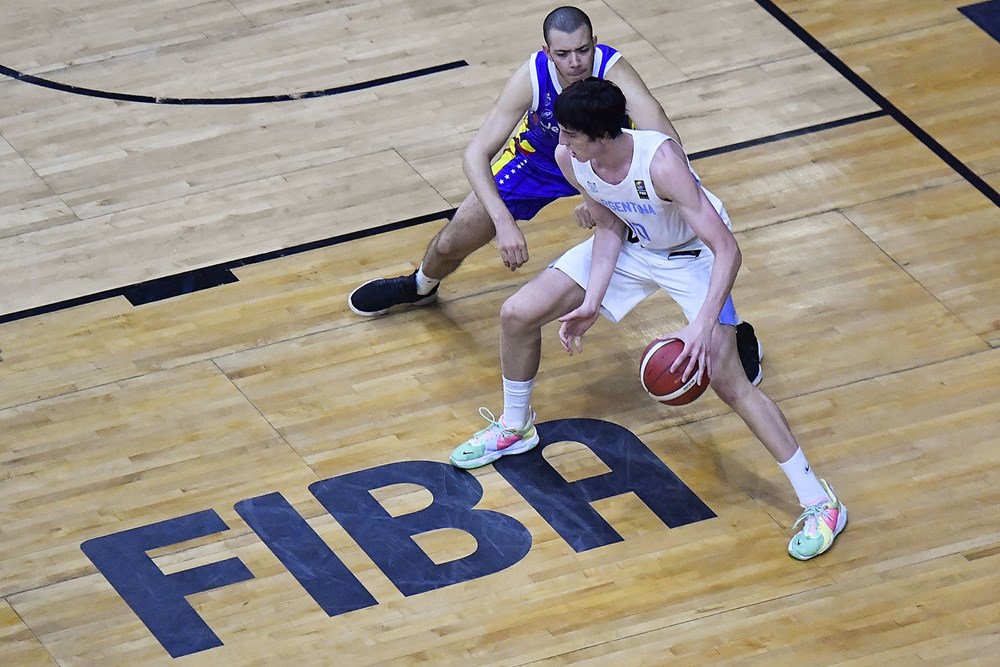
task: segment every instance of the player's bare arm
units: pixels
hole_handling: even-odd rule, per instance
[[[488,112],[480,128],[466,149],[463,162],[463,169],[474,192],[493,222],[496,229],[499,254],[504,264],[513,270],[523,265],[528,259],[527,245],[523,235],[500,196],[492,174],[491,162],[507,141],[530,107],[532,100],[532,90],[528,63],[520,67],[508,81],[494,104]]]
[[[575,351],[582,351],[582,336],[596,322],[618,258],[626,232],[625,224],[607,208],[596,202],[578,183],[572,168],[570,152],[565,146],[561,145],[556,148],[555,158],[564,176],[583,196],[582,206],[586,207],[596,224],[589,281],[583,304],[559,318],[560,325],[559,336],[565,350],[571,355]]]
[[[717,212],[692,174],[680,147],[666,140],[658,149],[650,165],[650,171],[656,196],[673,201],[682,218],[713,252],[715,260],[705,301],[697,316],[675,336],[685,341],[685,349],[675,362],[674,369],[679,368],[686,363],[685,378],[690,376],[697,366],[707,369],[710,374],[711,338],[720,313],[732,289],[742,259],[740,250],[734,236]]]
[[[638,129],[659,131],[673,138],[678,144],[682,145],[679,134],[669,119],[661,105],[652,94],[642,79],[629,62],[622,56],[607,73],[605,78],[616,84],[626,96],[627,108],[628,115]]]

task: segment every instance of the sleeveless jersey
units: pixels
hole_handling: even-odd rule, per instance
[[[613,185],[602,180],[594,171],[590,162],[582,163],[573,158],[572,163],[577,181],[592,198],[609,209],[625,222],[641,247],[654,250],[673,249],[686,245],[696,238],[696,234],[684,221],[672,202],[660,199],[654,191],[649,169],[654,154],[663,141],[673,141],[669,136],[656,131],[637,131],[625,129],[633,138],[633,154],[629,172],[619,184]],[[724,215],[721,201],[702,186],[708,198],[728,226],[728,217]],[[697,182],[702,185],[698,175],[688,162],[688,167]]]
[[[528,58],[533,94],[532,105],[521,125],[514,134],[517,151],[532,158],[545,157],[534,165],[551,173],[562,180],[562,175],[554,159],[554,154],[559,138],[559,130],[554,111],[555,98],[562,92],[555,67],[544,51],[539,51]],[[595,49],[595,54],[592,75],[603,79],[608,70],[622,57],[616,49],[599,43]]]

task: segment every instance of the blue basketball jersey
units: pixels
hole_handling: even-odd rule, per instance
[[[543,206],[557,199],[578,194],[576,190],[563,176],[553,156],[559,140],[559,131],[554,112],[555,99],[562,91],[555,68],[543,50],[529,57],[529,68],[533,92],[533,103],[511,138],[491,166],[500,195],[516,220],[531,220]],[[621,57],[620,53],[610,46],[597,44],[592,75],[601,78]]]
[[[534,151],[545,155],[556,173],[560,173],[554,161],[554,154],[559,138],[559,130],[554,111],[555,99],[562,91],[555,66],[543,51],[538,51],[532,58],[531,76],[533,92],[532,106],[525,118],[524,131],[519,133],[523,149],[529,152]],[[596,46],[592,76],[600,78],[604,78],[606,72],[622,55],[610,46],[599,44]]]

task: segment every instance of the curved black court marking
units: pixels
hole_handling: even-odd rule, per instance
[[[260,104],[291,101],[336,95],[356,91],[429,75],[468,66],[466,61],[460,60],[443,64],[347,85],[318,90],[287,94],[223,98],[176,98],[120,93],[64,84],[28,74],[0,65],[0,73],[13,79],[34,85],[62,92],[111,100],[164,105],[187,105],[192,106]]]
[[[876,104],[964,179],[984,195],[995,205],[1000,207],[1000,194],[982,178],[956,157],[928,133],[919,126],[876,90],[775,4],[772,0],[755,0],[759,5],[833,68]]]

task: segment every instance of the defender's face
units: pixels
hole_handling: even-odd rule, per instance
[[[592,74],[595,55],[596,38],[591,35],[586,26],[581,26],[577,31],[570,33],[553,30],[548,34],[548,43],[544,48],[546,53],[563,79],[566,85],[586,78]]]

